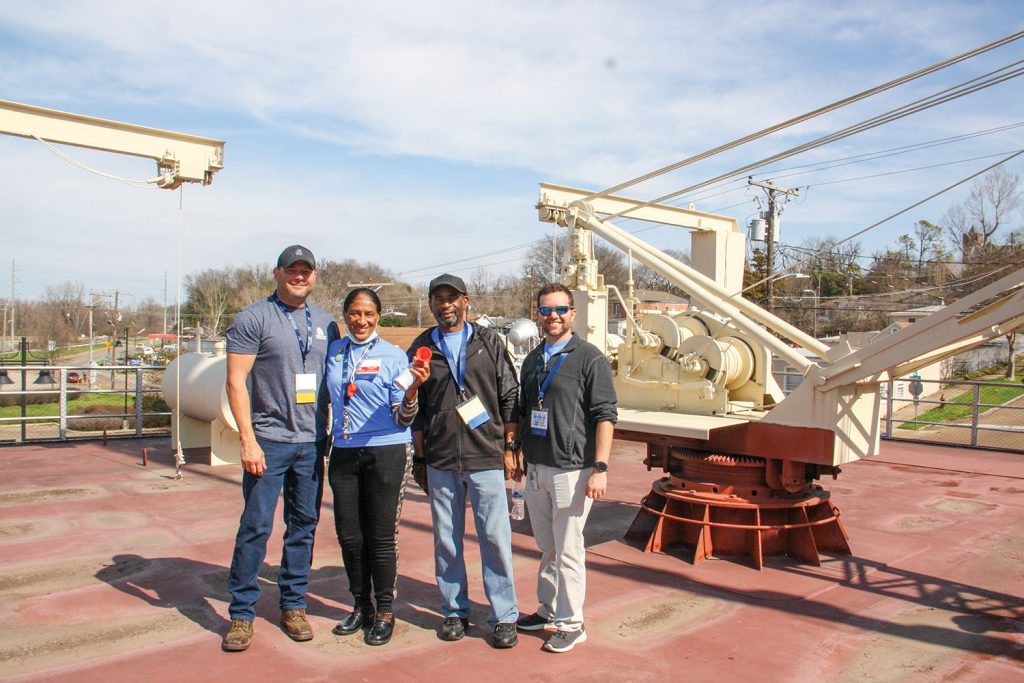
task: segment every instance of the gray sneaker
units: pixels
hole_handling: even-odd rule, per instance
[[[582,628],[575,631],[569,631],[559,630],[544,644],[543,649],[552,652],[558,653],[567,652],[573,649],[577,644],[581,644],[587,640],[586,631]]]

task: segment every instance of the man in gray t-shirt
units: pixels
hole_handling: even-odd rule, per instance
[[[278,580],[282,627],[293,640],[306,641],[314,637],[305,612],[314,533],[318,520],[321,497],[328,397],[323,377],[328,344],[339,336],[337,325],[329,313],[307,302],[316,279],[315,260],[310,250],[295,244],[282,251],[274,271],[276,290],[272,295],[241,310],[227,332],[227,396],[240,433],[244,506],[236,538],[229,578],[231,628],[222,641],[224,651],[242,651],[248,648],[253,634],[254,606],[260,594],[258,574],[264,560],[279,496],[284,492],[285,536]]]

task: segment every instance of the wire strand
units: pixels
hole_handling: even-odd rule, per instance
[[[822,115],[936,72],[963,61],[1010,43],[1024,37],[1024,31],[1019,31],[1000,39],[882,84],[762,130],[624,182],[600,192],[588,196],[584,201],[606,196],[699,161]]]
[[[159,189],[155,186],[161,179],[159,176],[146,180],[140,180],[127,178],[100,171],[89,166],[77,160],[62,152],[48,142],[33,134],[32,137],[60,158],[75,166],[93,174],[118,181],[139,189]]]

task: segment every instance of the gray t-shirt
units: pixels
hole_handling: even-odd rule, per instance
[[[287,443],[310,443],[326,433],[327,411],[327,391],[323,380],[327,347],[339,334],[337,324],[330,314],[313,304],[309,304],[313,331],[313,338],[304,365],[295,328],[271,295],[243,309],[236,317],[227,331],[227,352],[257,356],[247,382],[251,400],[252,422],[255,435],[260,438]],[[295,394],[295,376],[301,373],[316,374],[317,400],[310,404],[297,404]],[[307,343],[307,319],[303,308],[286,307],[299,330],[304,347]]]

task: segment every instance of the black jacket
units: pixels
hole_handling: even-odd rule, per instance
[[[505,437],[504,424],[519,422],[518,402],[519,386],[514,366],[502,338],[491,329],[474,325],[467,347],[465,381],[467,396],[479,396],[489,416],[489,421],[471,430],[465,425],[456,411],[460,399],[457,384],[444,354],[431,338],[433,327],[416,338],[409,349],[410,360],[419,347],[431,348],[430,377],[418,390],[419,411],[412,427],[414,432],[423,432],[426,462],[439,470],[477,471],[503,468],[504,441]]]
[[[544,342],[530,352],[523,363],[521,373],[522,388],[519,436],[526,462],[573,470],[592,466],[595,460],[596,434],[597,423],[603,421],[617,422],[616,396],[612,381],[611,367],[603,353],[595,346],[573,335],[568,344],[543,367]],[[544,407],[548,412],[547,436],[532,435],[530,429],[531,410],[538,408],[539,382],[547,377],[547,373],[561,355],[566,356],[545,393]]]

